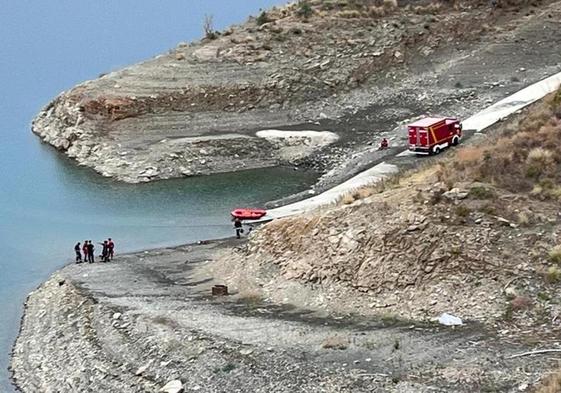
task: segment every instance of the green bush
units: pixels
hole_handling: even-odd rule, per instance
[[[561,264],[561,245],[560,247],[559,245],[552,248],[549,253],[549,257],[550,261],[557,264]]]
[[[472,187],[469,191],[469,196],[475,199],[493,199],[497,196],[496,195],[494,190],[490,188],[481,186],[475,186],[477,187]]]
[[[297,15],[306,19],[310,17],[313,13],[313,10],[309,2],[305,0],[300,0],[297,7]]]
[[[560,269],[556,266],[553,266],[549,267],[545,275],[546,282],[553,284],[559,282],[561,279],[561,269]]]
[[[266,11],[262,11],[260,15],[256,18],[256,24],[260,26],[266,23],[270,22],[269,16],[268,15]]]
[[[469,208],[463,205],[458,205],[455,210],[456,215],[460,217],[464,218],[468,217],[471,211]]]

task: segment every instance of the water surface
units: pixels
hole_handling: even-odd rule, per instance
[[[200,37],[205,14],[212,14],[217,28],[243,21],[251,14],[282,1],[268,0],[158,1],[78,2],[67,0],[45,2],[19,1],[2,1],[0,9],[0,168],[0,299],[2,306],[0,316],[0,391],[10,391],[7,368],[10,348],[17,332],[22,304],[27,293],[71,258],[74,242],[90,239],[97,242],[109,236],[116,240],[118,253],[230,235],[232,231],[227,214],[233,206],[261,204],[304,188],[313,181],[313,176],[288,169],[272,169],[136,185],[120,184],[104,178],[85,168],[80,168],[31,134],[29,125],[33,116],[56,94],[86,79],[153,56],[174,47],[178,42]]]

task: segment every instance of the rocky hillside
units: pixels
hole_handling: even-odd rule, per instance
[[[355,116],[359,110],[375,106],[380,120],[388,117],[386,132],[405,116],[420,114],[415,102],[423,96],[423,109],[445,105],[462,97],[462,108],[478,107],[486,101],[487,79],[491,74],[481,57],[471,62],[485,66],[485,72],[474,71],[471,64],[469,75],[457,67],[467,62],[474,50],[486,50],[494,40],[503,48],[480,56],[493,56],[511,44],[521,46],[517,34],[528,35],[528,52],[540,50],[540,63],[534,53],[521,52],[519,59],[507,63],[500,75],[535,65],[542,71],[549,64],[554,64],[559,55],[545,44],[556,40],[538,38],[542,34],[555,35],[555,30],[544,32],[542,16],[534,15],[539,8],[526,4],[491,9],[486,3],[470,2],[452,4],[444,2],[404,4],[363,0],[333,2],[316,0],[269,10],[239,26],[215,33],[209,26],[206,38],[194,43],[182,43],[168,53],[81,84],[57,97],[42,110],[33,122],[33,131],[43,139],[81,164],[92,167],[101,174],[129,182],[134,182],[269,166],[301,161],[325,149],[326,144],[307,151],[288,161],[283,150],[284,144],[309,146],[308,137],[286,139],[280,143],[257,137],[255,130],[291,126],[321,119],[321,126],[307,125],[316,129],[326,126],[345,136],[339,144],[348,149],[366,134],[352,125],[348,130],[334,119]],[[475,87],[461,91],[466,80],[453,82],[455,90],[448,86],[436,95],[431,84],[437,74],[446,81],[452,76],[446,73],[459,74]],[[328,150],[320,161],[328,166],[334,151]],[[385,114],[379,109],[387,105],[392,110]],[[537,47],[531,45],[536,40],[543,43]],[[553,6],[550,17],[559,11]]]
[[[230,281],[234,286],[239,278],[234,272],[243,266],[243,275],[257,278],[250,284],[272,299],[290,298],[294,289],[290,282],[302,283],[307,290],[306,305],[369,314],[388,314],[398,318],[426,320],[447,312],[497,328],[499,333],[534,332],[541,337],[559,334],[561,312],[559,294],[561,282],[561,219],[559,213],[561,189],[561,150],[557,141],[561,136],[561,91],[539,105],[530,108],[527,115],[503,124],[482,140],[458,150],[453,156],[379,186],[360,190],[343,198],[339,206],[307,215],[274,221],[253,233],[248,245],[233,255],[224,256],[225,263],[235,267],[224,275],[233,274]]]

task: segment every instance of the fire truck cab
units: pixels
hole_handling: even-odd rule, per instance
[[[451,145],[455,145],[459,144],[462,137],[462,126],[459,119],[450,117],[440,118],[433,118],[427,117],[408,125],[409,150],[419,154],[439,154],[445,148]]]

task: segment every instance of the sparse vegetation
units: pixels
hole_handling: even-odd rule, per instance
[[[343,350],[347,349],[349,345],[349,339],[345,337],[339,336],[328,336],[322,343],[322,348],[326,349]]]
[[[216,31],[214,29],[214,20],[212,15],[205,15],[203,23],[203,30],[206,38],[211,40],[216,39],[218,35]]]
[[[468,217],[471,211],[469,208],[463,205],[459,205],[455,207],[455,212],[458,217],[464,218]]]
[[[297,15],[305,19],[307,19],[312,16],[313,12],[313,10],[310,4],[307,0],[300,0],[297,5],[297,12],[296,10]]]
[[[256,19],[256,22],[258,26],[260,26],[270,22],[271,21],[266,11],[262,11]]]
[[[496,193],[493,189],[489,187],[480,186],[476,186],[469,189],[469,196],[474,199],[493,199],[496,197]]]
[[[470,197],[474,199],[493,199],[497,196],[494,187],[517,193],[527,193],[535,198],[561,200],[561,145],[557,142],[561,137],[561,122],[554,114],[561,109],[560,93],[548,97],[541,103],[533,107],[525,119],[513,121],[505,133],[483,144],[460,149],[455,157],[448,162],[440,163],[439,180],[445,182],[478,181],[482,184],[470,189]]]
[[[262,296],[258,291],[254,290],[247,290],[245,291],[240,293],[239,296],[239,300],[244,303],[250,308],[255,308],[259,306],[263,302],[263,298]]]
[[[541,385],[536,391],[536,393],[559,393],[561,390],[561,369],[556,372],[550,375],[543,381]]]
[[[371,186],[366,186],[357,189],[353,191],[346,194],[341,198],[340,203],[347,205],[351,204],[355,201],[367,198],[375,193],[375,188]]]
[[[549,254],[549,258],[551,262],[558,264],[561,264],[561,245],[558,245],[556,246],[550,250]]]
[[[530,219],[529,215],[525,212],[519,212],[517,215],[517,223],[522,226],[525,226],[529,224],[531,220]]]
[[[545,274],[545,278],[548,283],[558,283],[561,279],[561,270],[559,267],[555,266],[550,266],[547,270]]]
[[[353,194],[351,193],[347,193],[342,197],[341,202],[346,205],[352,204],[355,200],[355,198]]]
[[[237,365],[233,363],[229,362],[224,365],[225,366],[215,368],[214,371],[214,373],[228,373],[232,371],[237,368]]]
[[[532,300],[529,298],[525,296],[515,296],[510,302],[511,307],[513,311],[527,310],[528,309],[532,307]]]

